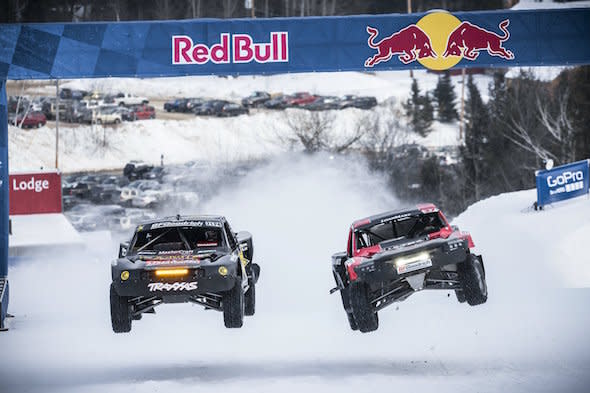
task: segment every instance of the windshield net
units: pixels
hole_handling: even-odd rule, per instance
[[[224,247],[225,243],[223,238],[223,234],[220,228],[196,227],[170,227],[166,228],[159,228],[146,231],[138,231],[133,246],[132,252],[135,253],[143,251],[190,251],[197,250],[201,248],[215,248]]]
[[[356,230],[357,249],[373,246],[384,241],[393,240],[414,238],[424,236],[442,229],[444,225],[436,211],[432,213],[420,214],[406,217],[396,220],[389,221],[362,228]]]

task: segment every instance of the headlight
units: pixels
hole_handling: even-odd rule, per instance
[[[226,276],[228,273],[228,269],[224,266],[220,266],[218,270],[219,274],[223,276]]]
[[[432,266],[432,263],[429,252],[422,252],[420,253],[414,254],[398,258],[394,261],[398,274],[406,273],[421,269],[427,267]]]
[[[129,272],[125,270],[121,272],[121,280],[125,281],[128,280],[129,276]]]
[[[430,254],[427,252],[422,252],[420,253],[402,257],[396,259],[395,262],[396,267],[407,265],[412,263],[417,262],[428,260],[430,259]]]

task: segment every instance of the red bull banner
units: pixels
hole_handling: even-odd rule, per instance
[[[62,213],[61,173],[57,172],[32,172],[30,173],[9,174],[9,215],[16,215],[35,214],[50,213]]]
[[[453,13],[439,10],[425,13],[364,16],[219,20],[213,19],[174,21],[44,24],[0,24],[0,79],[37,79],[120,76],[125,77],[262,74],[297,72],[395,70],[415,68],[442,70],[458,67],[495,67],[590,64],[590,8],[473,12]]]

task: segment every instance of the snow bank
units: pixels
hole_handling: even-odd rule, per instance
[[[575,8],[590,7],[590,1],[584,0],[577,0],[565,2],[558,2],[551,0],[520,0],[511,8],[514,10],[542,9],[565,8]]]
[[[579,287],[590,288],[590,243],[588,239],[590,233],[590,199],[586,196],[548,206],[542,211],[529,210],[536,197],[536,189],[505,194],[481,201],[471,206],[462,214],[455,219],[454,223],[471,231],[476,245],[485,257],[487,269],[492,276],[502,277],[503,282],[519,287],[528,286],[521,280],[529,275],[535,277],[535,287],[548,288]]]

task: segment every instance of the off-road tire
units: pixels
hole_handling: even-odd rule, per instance
[[[482,261],[477,256],[470,254],[465,262],[459,265],[459,269],[458,270],[462,285],[465,298],[468,304],[472,306],[483,304],[487,301],[487,286],[485,278],[485,272]]]
[[[128,302],[128,297],[123,297],[118,295],[115,290],[113,284],[111,284],[110,289],[110,302],[111,316],[112,328],[115,333],[126,333],[131,331],[132,320],[130,313],[130,306]]]
[[[222,304],[224,322],[225,328],[241,328],[243,324],[243,319],[245,312],[245,297],[239,280],[230,291],[223,293]]]
[[[251,282],[249,285],[249,289],[246,291],[245,296],[245,315],[248,316],[253,316],[255,313],[255,301],[256,303],[255,294],[255,284]]]
[[[465,303],[466,301],[465,293],[461,290],[455,290],[455,294],[457,299],[459,303]]]
[[[377,330],[379,325],[377,312],[374,309],[369,299],[369,288],[366,283],[358,282],[353,282],[350,286],[349,297],[350,295],[350,302],[354,319],[358,328],[361,332],[365,333]]]

